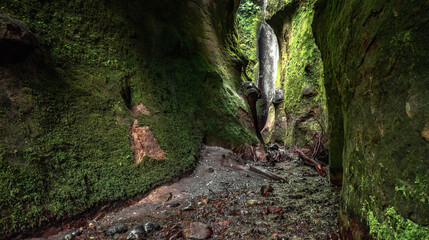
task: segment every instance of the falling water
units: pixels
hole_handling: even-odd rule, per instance
[[[259,67],[259,75],[258,86],[261,90],[262,98],[262,117],[259,126],[264,126],[267,120],[269,107],[270,103],[274,97],[277,72],[277,68],[279,59],[279,50],[277,38],[272,28],[266,23],[264,17],[260,26],[259,32],[258,43]],[[267,0],[263,0],[262,7],[265,13],[267,4]]]

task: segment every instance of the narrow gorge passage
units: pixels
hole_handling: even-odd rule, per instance
[[[316,0],[59,0],[52,1],[0,0],[0,240],[40,239],[58,240],[219,239],[332,239],[357,240],[368,239],[429,240],[429,44],[429,0],[350,0],[346,1]]]
[[[248,156],[218,147],[204,146],[200,153],[197,165],[191,175],[171,184],[159,187],[151,191],[148,195],[129,206],[110,212],[101,212],[94,217],[84,221],[85,223],[62,226],[56,229],[68,228],[52,236],[48,234],[55,232],[55,228],[44,233],[47,240],[66,239],[185,239],[191,238],[205,239],[339,239],[339,234],[337,221],[340,188],[332,185],[327,176],[322,176],[313,168],[306,165],[294,148],[286,148],[277,144],[270,144],[266,146],[250,147]],[[262,18],[257,35],[259,70],[257,79],[261,94],[262,119],[258,126],[266,126],[270,108],[274,110],[273,101],[275,94],[279,56],[278,40],[271,26]],[[280,177],[284,181],[276,181],[249,169],[255,168],[259,171],[266,171]],[[263,2],[261,9],[265,9],[267,2]],[[324,167],[329,177],[329,168]],[[278,106],[275,111],[279,111]]]

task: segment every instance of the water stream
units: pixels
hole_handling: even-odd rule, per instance
[[[279,48],[277,38],[275,34],[273,29],[267,24],[263,16],[259,31],[258,43],[259,73],[258,86],[261,91],[262,99],[262,114],[259,126],[262,128],[265,124],[267,120],[269,107],[275,93],[275,88],[277,72],[277,68],[279,59]],[[262,9],[264,9],[264,16],[266,10],[267,0],[263,0],[262,5]]]

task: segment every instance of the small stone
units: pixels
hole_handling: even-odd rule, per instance
[[[107,235],[114,235],[120,233],[125,233],[127,231],[127,227],[125,226],[123,222],[117,222],[113,224],[106,232]]]
[[[66,235],[65,235],[63,239],[66,240],[72,240],[73,238],[72,234],[68,234]]]
[[[213,233],[211,228],[206,224],[199,222],[192,222],[192,223],[184,228],[182,232],[184,238],[186,239],[190,238],[191,239],[208,239],[212,234]]]
[[[210,166],[207,170],[207,172],[212,173],[214,172],[214,169],[211,167]]]
[[[144,229],[147,234],[148,234],[161,228],[160,227],[160,226],[150,221],[147,221],[144,225]]]
[[[93,222],[89,222],[88,227],[92,229],[96,227],[95,226]]]
[[[141,238],[144,234],[145,233],[145,229],[143,225],[138,225],[140,226],[136,226],[131,229],[130,232],[127,237],[127,240],[137,240]]]
[[[172,193],[170,192],[167,193],[162,195],[158,197],[158,200],[162,202],[166,202],[170,200],[171,200],[172,196]]]
[[[79,236],[81,235],[82,231],[77,230],[73,230],[75,231],[72,231],[71,235],[74,237]]]
[[[260,91],[253,82],[247,81],[248,82],[244,82],[242,86],[244,94],[247,96],[245,97],[255,96],[255,98],[259,98],[260,94]]]
[[[251,200],[247,200],[247,205],[251,206],[261,204],[261,202],[257,200],[249,199]]]
[[[176,207],[180,206],[180,203],[176,202],[175,203],[171,203],[169,206],[172,208],[176,208]]]
[[[314,86],[310,84],[308,85],[306,85],[303,90],[302,92],[302,96],[309,97],[314,96],[312,95],[316,95],[315,94]]]
[[[273,143],[272,143],[268,145],[268,149],[272,151],[276,151],[279,150],[279,146],[277,144]]]
[[[284,101],[285,95],[284,97],[284,92],[280,89],[276,89],[274,95],[273,101],[272,101],[274,105],[278,105]]]
[[[192,202],[188,201],[189,202],[184,203],[183,207],[180,209],[183,211],[187,211],[194,210]]]
[[[257,160],[257,161],[261,162],[265,162],[266,160],[266,154],[264,149],[263,146],[259,145],[256,147],[255,148],[255,153]]]

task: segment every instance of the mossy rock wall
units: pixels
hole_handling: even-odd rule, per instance
[[[246,127],[240,119],[239,111],[247,111],[247,106],[239,94],[242,60],[237,45],[234,14],[239,4],[239,0],[187,1],[155,0],[151,1],[81,0],[63,1],[5,0],[0,3],[0,11],[24,22],[40,40],[42,50],[21,63],[0,65],[0,169],[0,236],[43,226],[52,221],[72,218],[93,208],[140,194],[189,170],[194,166],[195,158],[202,143],[233,147],[257,141],[250,123]],[[136,117],[141,126],[149,126],[168,159],[158,160],[145,157],[142,163],[135,164],[130,146],[130,127]],[[129,109],[141,103],[148,108],[150,115],[133,116]]]
[[[375,239],[429,239],[429,140],[428,136],[429,122],[429,3],[425,1],[404,1],[400,0],[380,1],[338,1],[320,0],[317,5],[313,25],[316,41],[321,51],[324,65],[325,83],[329,113],[330,160],[333,173],[341,173],[341,163],[344,171],[340,222],[342,235],[346,239],[364,239],[368,233]]]
[[[280,50],[280,59],[278,68],[277,87],[281,88],[285,94],[285,100],[283,105],[281,105],[277,112],[277,121],[281,123],[282,119],[286,119],[286,124],[277,124],[280,128],[276,129],[273,141],[280,141],[289,146],[297,145],[301,146],[311,141],[315,132],[322,134],[327,124],[327,117],[325,91],[323,81],[323,66],[320,52],[316,46],[312,31],[314,0],[269,0],[267,8],[267,21],[273,28],[278,38]]]

